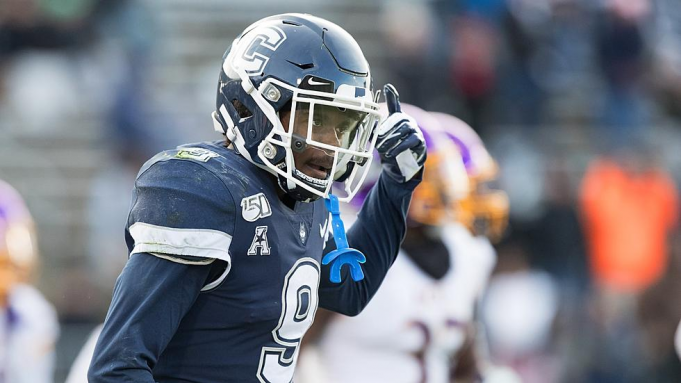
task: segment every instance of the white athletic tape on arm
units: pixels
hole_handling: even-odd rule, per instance
[[[181,229],[164,227],[145,223],[137,222],[130,227],[129,231],[135,242],[131,255],[137,253],[158,253],[171,255],[192,256],[219,259],[231,263],[231,258],[228,252],[232,239],[230,235],[220,231],[207,229]]]
[[[396,157],[395,156],[400,171],[405,178],[405,182],[410,180],[420,171],[421,167],[418,163],[415,158],[415,154],[410,150],[406,150],[398,154]]]

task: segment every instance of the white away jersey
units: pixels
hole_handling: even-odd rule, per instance
[[[10,293],[8,307],[0,309],[0,369],[0,376],[4,377],[4,382],[13,383],[48,383],[53,381],[55,355],[54,348],[59,331],[56,313],[52,305],[33,287],[29,285],[16,285]]]
[[[463,226],[453,225],[443,229],[443,237],[451,258],[451,268],[441,280],[435,280],[422,271],[404,254],[400,254],[374,298],[363,312],[355,318],[336,316],[330,323],[319,345],[319,350],[325,371],[325,381],[337,383],[388,382],[394,383],[439,382],[449,382],[450,359],[464,343],[467,324],[473,319],[475,302],[480,296],[496,261],[496,253],[486,238],[472,236]]]

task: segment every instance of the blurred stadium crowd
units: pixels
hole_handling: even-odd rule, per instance
[[[140,165],[158,151],[182,143],[215,138],[210,121],[220,57],[235,36],[251,22],[271,14],[294,11],[314,14],[338,23],[355,36],[372,66],[376,85],[394,82],[404,101],[428,110],[451,113],[469,123],[482,137],[500,167],[499,186],[510,195],[510,228],[497,246],[498,263],[479,311],[493,359],[513,368],[528,382],[681,382],[681,363],[674,351],[674,334],[681,318],[681,238],[678,185],[681,181],[681,8],[678,0],[479,0],[420,1],[304,0],[279,1],[187,0],[0,0],[0,177],[22,194],[36,224],[40,262],[33,282],[56,309],[61,330],[56,346],[55,381],[63,381],[88,332],[104,319],[114,281],[127,259],[123,233],[133,180]]]

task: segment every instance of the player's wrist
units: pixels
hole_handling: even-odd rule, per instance
[[[422,171],[426,157],[426,149],[424,137],[415,119],[401,110],[398,93],[392,85],[388,84],[384,88],[389,115],[381,123],[378,129],[378,139],[376,148],[380,156],[383,169],[392,179],[401,184],[411,180]]]
[[[407,192],[411,193],[420,183],[422,179],[423,175],[423,167],[409,180],[405,180],[403,176],[398,171],[392,170],[384,166],[382,170],[381,175],[379,182],[384,182],[386,187],[390,190],[398,190]]]

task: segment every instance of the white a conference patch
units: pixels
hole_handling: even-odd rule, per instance
[[[259,219],[266,217],[271,216],[272,212],[270,205],[264,193],[259,193],[254,195],[243,198],[241,202],[242,212],[243,219],[249,222],[254,222]]]
[[[268,226],[257,226],[255,229],[255,234],[251,245],[247,253],[250,256],[261,255],[266,256],[270,255],[270,249],[268,241],[267,234]]]

